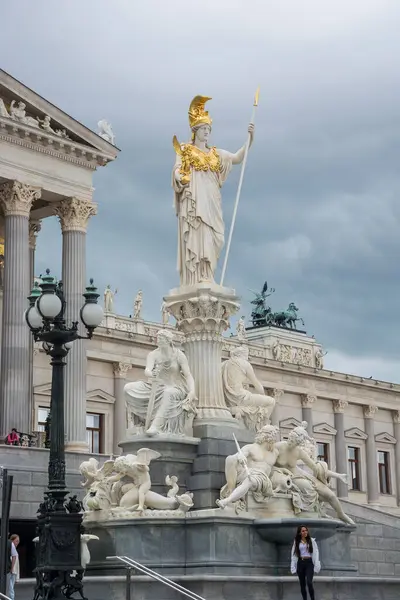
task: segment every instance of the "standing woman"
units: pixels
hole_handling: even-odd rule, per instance
[[[307,596],[306,585],[308,588],[310,600],[315,600],[313,581],[314,573],[319,573],[321,566],[319,558],[319,551],[315,539],[311,538],[307,527],[303,526],[299,526],[293,544],[291,555],[291,574],[297,574],[299,579],[301,592],[303,600],[307,600]]]

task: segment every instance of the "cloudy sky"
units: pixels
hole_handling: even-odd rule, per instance
[[[182,142],[189,138],[187,110],[193,95],[213,96],[208,108],[213,118],[213,144],[234,151],[244,144],[255,88],[261,86],[255,141],[249,158],[225,284],[234,287],[243,300],[243,313],[249,315],[250,288],[260,289],[265,279],[277,290],[271,302],[273,310],[284,309],[292,299],[299,306],[307,328],[327,349],[326,368],[400,382],[400,305],[400,175],[399,171],[400,137],[399,0],[204,0],[200,3],[186,0],[67,0],[23,0],[2,5],[1,67],[94,130],[100,117],[111,121],[121,153],[117,161],[94,175],[99,214],[90,224],[88,236],[88,275],[94,276],[102,291],[108,282],[119,289],[115,309],[121,314],[131,314],[134,295],[140,287],[144,292],[144,317],[158,321],[162,296],[178,282],[176,266],[176,223],[169,180],[174,157],[171,140],[174,133]],[[44,223],[38,244],[38,272],[49,266],[60,273],[61,238],[55,218]],[[237,167],[223,190],[224,218],[229,225],[239,176]]]

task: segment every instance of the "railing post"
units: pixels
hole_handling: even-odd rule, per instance
[[[126,600],[131,600],[131,576],[132,568],[128,567],[126,570]]]

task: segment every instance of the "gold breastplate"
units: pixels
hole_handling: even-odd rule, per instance
[[[185,144],[182,148],[181,158],[182,160],[182,164],[180,170],[182,177],[181,181],[184,185],[190,182],[190,169],[192,168],[198,171],[208,171],[219,172],[221,169],[221,162],[220,157],[215,147],[212,147],[208,152],[204,152],[191,144]]]

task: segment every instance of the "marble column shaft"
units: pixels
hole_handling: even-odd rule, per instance
[[[366,443],[366,459],[367,481],[367,486],[368,504],[375,504],[379,503],[379,486],[377,460],[377,455],[375,437],[374,416],[378,409],[374,406],[364,406],[364,412],[365,432],[368,436]]]
[[[310,394],[306,394],[301,397],[302,407],[302,420],[307,422],[307,431],[310,436],[313,437],[313,423],[312,406],[316,401],[316,396]]]
[[[334,416],[334,422],[336,431],[335,446],[336,471],[339,473],[347,473],[347,447],[345,438],[344,415],[344,411],[348,403],[343,400],[338,400],[333,402]],[[337,486],[337,494],[339,498],[348,498],[348,485],[340,480],[336,480]]]
[[[400,507],[400,411],[394,411],[393,415],[394,427],[394,436],[396,439],[395,450],[394,448],[395,454],[395,466],[396,488],[397,503]]]
[[[275,388],[273,389],[268,390],[268,395],[269,395],[275,398],[276,403],[273,411],[271,415],[271,424],[279,428],[280,416],[280,407],[279,403],[282,396],[283,396],[284,392],[282,389]]]
[[[131,364],[127,363],[114,363],[114,395],[115,399],[114,410],[113,448],[114,455],[121,455],[122,450],[117,444],[125,439],[128,425],[127,420],[127,413],[124,394],[124,389],[126,382],[126,377],[128,372],[131,368]]]
[[[63,235],[62,258],[62,278],[66,304],[66,319],[68,326],[74,321],[78,321],[81,335],[86,335],[86,330],[80,320],[80,311],[84,303],[83,295],[86,285],[86,229],[88,220],[91,215],[96,214],[96,204],[75,198],[67,198],[57,206],[56,213],[59,217]],[[69,451],[88,452],[86,437],[86,340],[76,340],[67,357],[67,364],[65,370],[65,434],[66,446]]]
[[[36,220],[29,220],[29,249],[30,261],[29,284],[29,289],[33,287],[35,275],[35,260],[36,238],[41,228],[41,222]],[[34,392],[33,385],[33,372],[34,350],[34,340],[31,334],[29,345],[29,410],[31,427],[35,430]]]
[[[1,348],[1,369],[0,392],[1,403],[0,422],[0,433],[3,438],[14,427],[20,431],[29,433],[31,429],[29,396],[30,390],[29,348],[32,335],[24,318],[24,313],[27,308],[27,297],[29,293],[30,269],[29,242],[29,214],[33,201],[40,196],[40,190],[19,182],[8,181],[0,187],[0,200],[5,218],[5,250],[4,285]]]

